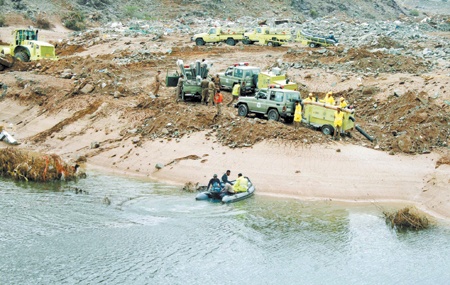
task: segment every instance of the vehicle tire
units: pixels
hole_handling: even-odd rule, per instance
[[[311,42],[309,43],[309,47],[314,48],[316,47],[315,43]]]
[[[19,60],[23,62],[27,62],[29,61],[29,57],[28,54],[22,51],[15,53],[15,57]]]
[[[243,104],[240,104],[238,107],[238,115],[241,116],[246,117],[248,114],[248,109],[247,105]]]
[[[0,66],[0,71],[3,71],[5,68],[1,63]]]
[[[275,109],[271,109],[270,111],[269,109],[268,116],[267,114],[269,120],[278,121],[279,119],[279,114],[277,110]]]
[[[245,39],[242,41],[244,45],[251,45],[252,43],[250,40],[246,39]]]
[[[237,43],[236,42],[233,38],[229,38],[226,40],[226,44],[231,45],[229,46],[233,46]]]
[[[267,46],[272,47],[274,46],[274,43],[270,41],[267,43]]]
[[[195,41],[195,42],[197,46],[201,46],[205,45],[205,41],[201,38],[197,38]]]
[[[334,133],[334,127],[330,125],[323,125],[321,128],[322,133],[326,135],[333,135]]]

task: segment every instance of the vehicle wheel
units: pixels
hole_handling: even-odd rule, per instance
[[[279,114],[277,110],[273,109],[269,110],[268,114],[268,118],[269,120],[278,121],[279,119]]]
[[[267,46],[273,47],[274,45],[274,43],[270,41],[267,43]]]
[[[250,40],[246,39],[245,39],[242,41],[244,45],[248,45],[252,44]]]
[[[334,134],[334,130],[333,126],[329,125],[323,125],[321,128],[322,133],[326,135],[332,135]]]
[[[27,62],[29,61],[29,57],[28,54],[24,53],[26,52],[21,51],[16,53],[15,52],[15,57],[19,60],[23,62]]]
[[[247,105],[244,104],[240,104],[238,108],[238,115],[241,116],[246,117],[248,114],[248,109]]]
[[[4,69],[4,67],[1,63],[0,65],[0,71],[3,71]]]
[[[237,43],[236,42],[233,38],[229,38],[226,40],[226,44],[231,45],[229,46],[233,46]]]
[[[314,48],[316,47],[315,43],[311,43],[313,42],[309,43],[309,47]]]
[[[201,46],[205,45],[205,41],[201,38],[197,38],[195,41],[195,42],[197,46]]]

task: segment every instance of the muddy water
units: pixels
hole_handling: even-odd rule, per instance
[[[443,225],[424,232],[396,233],[386,226],[379,209],[375,206],[346,208],[328,203],[310,203],[257,196],[232,205],[213,204],[194,200],[194,194],[184,193],[173,187],[161,184],[94,174],[76,184],[66,185],[53,185],[20,184],[0,179],[0,284],[448,284],[450,277],[450,229]],[[77,194],[73,187],[82,189],[83,193]],[[104,197],[109,197],[111,204],[105,204]]]

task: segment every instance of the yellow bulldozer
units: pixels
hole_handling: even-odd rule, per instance
[[[14,57],[18,60],[25,62],[34,61],[44,59],[57,60],[58,58],[55,54],[55,47],[50,43],[38,40],[38,30],[30,29],[17,29],[12,32],[13,39],[9,46],[1,46],[0,49],[1,49],[0,53],[6,55],[10,55]]]

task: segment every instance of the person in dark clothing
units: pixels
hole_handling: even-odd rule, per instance
[[[218,177],[217,174],[214,174],[212,179],[210,179],[210,180],[207,187],[207,191],[209,191],[211,186],[211,191],[216,192],[220,192],[221,190],[222,189],[220,180],[216,177]]]
[[[230,170],[227,170],[226,173],[224,173],[221,179],[222,179],[222,181],[224,184],[225,186],[228,182],[228,184],[233,185],[234,180],[232,181],[231,181],[227,178],[229,177],[231,173]]]

